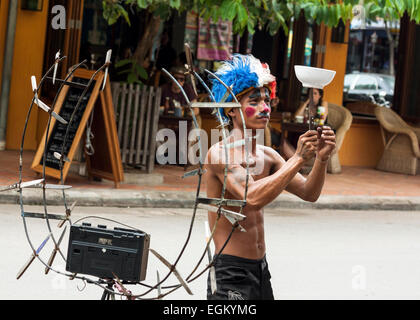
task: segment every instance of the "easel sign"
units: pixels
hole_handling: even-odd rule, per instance
[[[96,105],[101,104],[102,108],[106,110],[107,116],[102,119],[107,123],[102,123],[100,128],[103,128],[98,136],[102,136],[112,143],[108,143],[108,149],[104,150],[105,154],[99,155],[103,158],[110,157],[114,165],[110,168],[101,168],[111,174],[101,175],[101,177],[114,181],[116,187],[118,187],[119,182],[123,181],[123,175],[122,164],[119,152],[119,143],[112,138],[116,133],[116,127],[109,121],[115,121],[114,110],[112,104],[112,97],[106,98],[105,92],[110,90],[110,83],[108,78],[107,84],[104,91],[100,91],[104,76],[104,72],[98,72],[89,90],[82,100],[70,123],[71,114],[72,115],[80,96],[84,89],[79,87],[65,85],[57,99],[56,105],[54,111],[67,121],[69,125],[63,125],[52,118],[48,132],[47,146],[45,146],[47,131],[46,129],[33,161],[31,168],[37,172],[43,173],[44,151],[46,147],[45,174],[47,175],[65,181],[77,148],[83,136],[87,123],[92,112]],[[86,84],[93,75],[94,71],[83,69],[78,69],[68,81],[75,83]],[[61,178],[60,164],[60,160],[54,156],[54,152],[64,155],[66,159],[63,163],[62,174]],[[67,136],[63,150],[63,143],[67,131]],[[110,132],[113,128],[115,132]],[[99,105],[96,109],[100,109]]]
[[[94,139],[92,140],[92,144],[95,151],[93,155],[86,157],[89,178],[98,177],[114,181],[116,189],[119,187],[119,182],[124,181],[124,175],[116,124],[116,120],[109,81],[108,80],[104,90],[100,92],[94,111],[91,129],[94,134]]]

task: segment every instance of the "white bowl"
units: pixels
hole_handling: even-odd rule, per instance
[[[303,87],[322,89],[332,81],[336,73],[336,71],[325,69],[320,68],[310,67],[299,65],[294,66],[296,76],[301,83]]]

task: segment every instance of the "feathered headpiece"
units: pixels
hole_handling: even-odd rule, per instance
[[[231,87],[233,92],[237,98],[241,95],[244,94],[253,88],[267,87],[270,91],[270,99],[275,97],[276,84],[275,77],[270,74],[270,70],[267,64],[263,63],[252,55],[234,54],[231,60],[226,60],[221,67],[217,70],[216,75],[227,85]],[[212,92],[217,103],[220,102],[226,94],[227,90],[217,79],[213,80]],[[226,109],[220,110],[224,121],[228,121],[227,114],[229,110]],[[229,95],[225,102],[233,101],[233,97],[229,94]]]

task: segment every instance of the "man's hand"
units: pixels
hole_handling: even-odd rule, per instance
[[[327,161],[329,157],[335,148],[336,144],[336,137],[334,132],[331,128],[327,126],[322,126],[324,127],[319,127],[317,128],[318,138],[317,153],[317,157],[322,161]]]
[[[319,142],[318,135],[317,131],[313,130],[309,130],[300,136],[298,141],[296,150],[295,155],[296,155],[300,157],[305,161],[306,161],[314,157],[318,147]]]

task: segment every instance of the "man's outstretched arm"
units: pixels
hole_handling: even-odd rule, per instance
[[[270,203],[285,189],[296,175],[302,166],[305,160],[313,157],[317,149],[317,135],[316,131],[309,131],[300,137],[296,154],[281,166],[274,174],[258,180],[254,180],[250,175],[248,182],[247,206],[256,209],[260,209]],[[237,199],[242,199],[244,196],[246,181],[246,170],[239,164],[232,164],[228,166],[229,171],[227,175],[226,186],[227,190]],[[224,180],[224,165],[220,160],[217,149],[212,149],[207,156],[207,166],[209,173],[216,176],[222,184]]]

